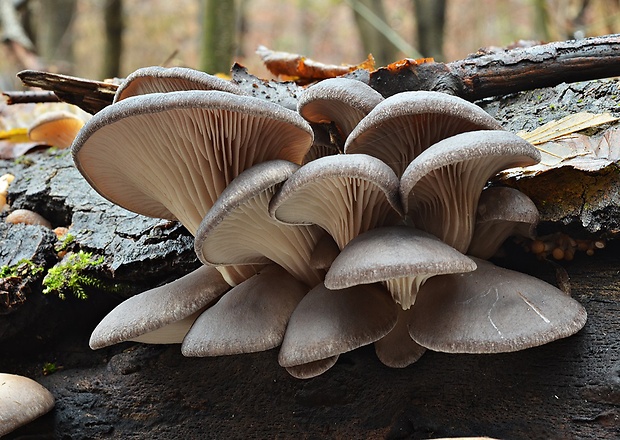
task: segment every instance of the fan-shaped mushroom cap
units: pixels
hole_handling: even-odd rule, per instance
[[[409,335],[408,326],[412,309],[405,310],[399,309],[399,314],[397,322],[394,328],[385,336],[374,343],[375,351],[378,358],[385,365],[392,368],[404,368],[416,362],[425,353],[426,349],[414,341]]]
[[[467,254],[483,259],[487,259],[493,256],[508,237],[514,235],[518,235],[533,238],[535,228],[539,220],[539,213],[533,201],[526,195],[516,189],[507,187],[489,187],[482,192],[478,204],[476,222],[472,239]]]
[[[311,267],[318,269],[328,270],[331,265],[340,252],[340,249],[330,234],[324,233],[318,241],[311,255],[310,262]]]
[[[269,209],[270,214],[279,221],[291,224],[315,224],[320,226],[330,234],[341,249],[355,236],[378,225],[393,224],[401,220],[402,211],[398,197],[398,179],[389,167],[376,158],[365,155],[337,155],[324,157],[313,161],[303,166],[287,180],[272,200]]]
[[[410,91],[396,94],[382,101],[359,123],[349,136],[345,144],[345,153],[363,153],[378,157],[391,167],[399,177],[411,161],[428,147],[443,139],[459,133],[476,130],[501,130],[502,128],[498,122],[476,105],[457,97],[440,92],[426,91]]]
[[[385,336],[396,325],[397,315],[397,308],[386,291],[378,285],[357,286],[342,290],[332,291],[319,284],[303,298],[291,316],[279,354],[279,364],[284,367],[295,367],[326,359],[371,343]]]
[[[311,122],[328,124],[333,122],[337,128],[343,141],[345,140],[361,119],[369,113],[383,98],[380,93],[361,81],[341,77],[326,79],[315,84],[306,89],[300,96],[298,104],[298,111],[305,119]]]
[[[148,343],[181,343],[187,332],[200,312],[230,288],[219,272],[213,268],[202,266],[196,270],[170,283],[144,292],[127,299],[110,312],[98,325],[93,332],[90,339],[90,348],[95,349],[130,340]]]
[[[114,99],[114,103],[132,96],[155,93],[161,93],[187,90],[216,90],[241,95],[245,95],[241,88],[235,84],[224,79],[197,70],[181,67],[176,67],[166,68],[158,66],[151,66],[138,69],[125,78],[116,91]]]
[[[54,407],[54,397],[47,389],[35,381],[26,377],[4,373],[0,373],[0,436],[5,435],[47,413]]]
[[[274,261],[298,279],[311,287],[322,281],[323,272],[313,269],[309,264],[311,253],[323,232],[316,226],[310,225],[306,226],[286,225],[271,218],[268,213],[269,202],[282,183],[300,167],[288,161],[275,160],[258,164],[240,174],[222,193],[202,221],[196,234],[195,249],[200,260],[205,264],[211,265],[234,264],[264,264]]]
[[[225,294],[216,304],[204,311],[194,324],[183,341],[182,352],[184,356],[212,356],[229,355],[262,351],[276,347],[281,344],[289,318],[299,302],[309,289],[279,266],[269,265],[258,274],[238,285]]]
[[[516,135],[505,131],[473,131],[456,135],[431,146],[410,163],[401,178],[400,192],[403,205],[417,227],[431,233],[461,252],[467,252],[474,230],[475,214],[481,192],[488,180],[499,171],[516,166],[527,166],[537,163],[540,159],[540,153],[536,148]]]
[[[29,139],[35,142],[40,142],[57,148],[64,149],[70,147],[78,133],[85,123],[83,119],[71,113],[64,111],[55,111],[43,114],[33,122],[28,131],[28,135]]]
[[[472,260],[429,234],[408,226],[393,226],[373,229],[358,236],[347,245],[333,262],[325,277],[325,286],[329,289],[340,289],[362,284],[383,282],[391,293],[395,301],[401,305],[403,309],[408,309],[415,301],[417,291],[427,278],[442,274],[466,272],[473,271],[477,267]]]
[[[489,353],[510,352],[541,345],[551,341],[569,336],[580,330],[586,322],[586,311],[579,303],[550,284],[527,275],[498,267],[484,260],[474,259],[479,267],[474,272],[436,277],[428,281],[419,292],[409,326],[410,335],[415,341],[431,350],[454,353]]]
[[[289,374],[298,379],[309,379],[320,375],[328,370],[335,365],[340,355],[336,355],[328,358],[296,366],[286,367],[286,370]]]

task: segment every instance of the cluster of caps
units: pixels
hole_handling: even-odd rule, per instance
[[[539,217],[535,207],[525,195],[509,188],[485,188],[490,178],[505,168],[533,165],[541,159],[538,150],[519,137],[508,132],[480,108],[461,99],[438,92],[404,92],[386,99],[363,82],[341,78],[329,79],[304,89],[294,110],[250,95],[231,82],[189,69],[144,68],[133,73],[119,86],[114,103],[95,115],[82,130],[71,147],[75,164],[93,188],[110,201],[142,215],[180,221],[195,238],[195,251],[204,266],[172,283],[141,293],[120,304],[95,328],[89,344],[94,349],[129,340],[150,343],[179,343],[185,356],[218,356],[260,351],[279,347],[278,363],[296,378],[311,378],[333,367],[340,354],[371,343],[383,364],[402,368],[416,361],[426,349],[457,353],[493,353],[520,350],[574,334],[586,323],[586,312],[580,304],[555,287],[529,276],[495,266],[487,261],[510,234],[530,234]]]

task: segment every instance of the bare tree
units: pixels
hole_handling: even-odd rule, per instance
[[[372,54],[377,64],[381,66],[389,64],[397,59],[398,49],[382,31],[382,25],[388,27],[384,6],[382,0],[351,0],[350,3],[353,9],[355,19],[360,35],[365,52]]]
[[[120,70],[122,54],[123,12],[123,4],[122,0],[105,0],[103,5],[104,11],[105,38],[104,59],[102,69],[102,78],[111,78],[120,76]]]
[[[71,71],[73,62],[73,39],[70,31],[76,8],[77,0],[30,0],[29,3],[34,9],[33,18],[33,29],[36,50],[45,62],[52,68],[66,72]]]
[[[237,9],[235,0],[226,1],[216,0],[204,0],[203,21],[201,59],[200,65],[202,70],[209,73],[229,72],[235,51],[236,44],[237,24]]]
[[[438,61],[444,61],[443,41],[446,6],[447,0],[413,0],[416,18],[417,30],[418,49],[424,57],[431,57]]]

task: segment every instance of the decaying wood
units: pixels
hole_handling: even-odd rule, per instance
[[[61,101],[55,93],[51,91],[29,91],[23,92],[3,91],[2,93],[6,98],[6,103],[10,105],[16,104],[33,103],[55,102],[59,102]]]

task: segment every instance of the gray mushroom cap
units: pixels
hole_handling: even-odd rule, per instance
[[[285,369],[290,375],[298,379],[310,379],[324,373],[336,364],[339,357],[339,355],[334,355],[334,356],[300,365],[287,367]]]
[[[184,356],[214,356],[240,354],[267,350],[281,345],[289,318],[299,302],[308,291],[307,287],[279,266],[269,265],[258,274],[236,286],[224,295],[216,304],[204,311],[194,324],[183,341],[182,352]]]
[[[334,123],[344,141],[361,119],[367,115],[383,98],[381,94],[363,82],[347,78],[340,77],[326,79],[309,87],[301,94],[298,104],[298,111],[308,122],[325,124]]]
[[[166,68],[158,66],[151,66],[138,69],[126,77],[124,81],[120,84],[115,94],[114,103],[132,96],[155,93],[162,93],[187,90],[216,90],[241,95],[245,95],[241,88],[232,82],[204,72],[188,68],[180,67],[176,67]]]
[[[408,226],[393,226],[373,229],[358,236],[347,245],[333,262],[325,277],[325,286],[330,289],[340,289],[362,284],[383,282],[391,293],[394,299],[404,309],[408,309],[415,302],[418,289],[429,277],[442,274],[468,272],[475,269],[476,265],[471,259],[429,234]]]
[[[12,374],[0,373],[0,436],[5,435],[45,414],[51,410],[54,405],[54,397],[47,389],[35,381],[26,377]]]
[[[528,196],[516,189],[507,187],[489,187],[482,192],[478,204],[474,233],[467,254],[483,259],[487,259],[495,255],[502,244],[507,238],[513,235],[518,235],[530,238],[534,238],[534,231],[539,220],[539,212],[534,203]]]
[[[336,155],[317,159],[303,166],[288,179],[273,198],[269,207],[269,214],[281,222],[292,224],[317,224],[332,236],[341,249],[353,238],[359,234],[378,225],[393,224],[400,221],[402,212],[398,195],[398,178],[388,166],[374,157],[365,155]]]
[[[436,277],[428,281],[420,291],[412,313],[409,329],[411,337],[422,346],[432,350],[453,353],[495,353],[515,351],[537,346],[574,334],[584,326],[587,316],[585,309],[575,300],[550,284],[525,274],[501,268],[483,260],[475,259],[478,268],[474,272]]]
[[[428,147],[445,138],[464,132],[476,130],[502,130],[501,125],[479,107],[461,98],[439,92],[429,91],[411,91],[396,94],[380,102],[352,131],[345,144],[345,154],[357,153],[368,154],[379,158],[391,167],[399,177],[411,161]]]
[[[400,193],[403,206],[416,227],[431,233],[461,252],[467,252],[474,231],[475,215],[480,195],[487,181],[498,172],[511,167],[532,165],[540,161],[540,152],[526,141],[514,134],[504,131],[489,131],[483,130],[459,134],[443,140],[431,146],[410,163],[401,178]]]
[[[399,309],[399,313],[397,322],[394,328],[385,336],[374,343],[375,351],[378,358],[385,365],[392,368],[404,368],[416,362],[425,353],[426,348],[413,341],[409,334],[408,326],[412,309],[405,310]]]
[[[196,234],[195,251],[201,261],[207,265],[246,264],[265,264],[272,261],[283,267],[301,281],[312,287],[322,280],[323,272],[312,268],[309,263],[312,251],[323,232],[319,227],[311,225],[288,225],[278,222],[269,216],[268,209],[270,201],[282,183],[298,169],[298,165],[282,160],[274,160],[255,165],[242,173],[225,189],[201,222]]]
[[[347,289],[331,291],[320,284],[305,295],[291,316],[280,351],[278,359],[282,367],[293,367],[323,360],[371,343],[385,336],[396,325],[397,315],[397,308],[386,291],[380,286],[376,285],[357,286]]]
[[[202,266],[194,271],[172,282],[136,295],[124,301],[111,311],[97,326],[91,336],[89,344],[93,350],[129,340],[148,343],[181,343],[199,313],[230,288],[219,272],[213,267]]]

